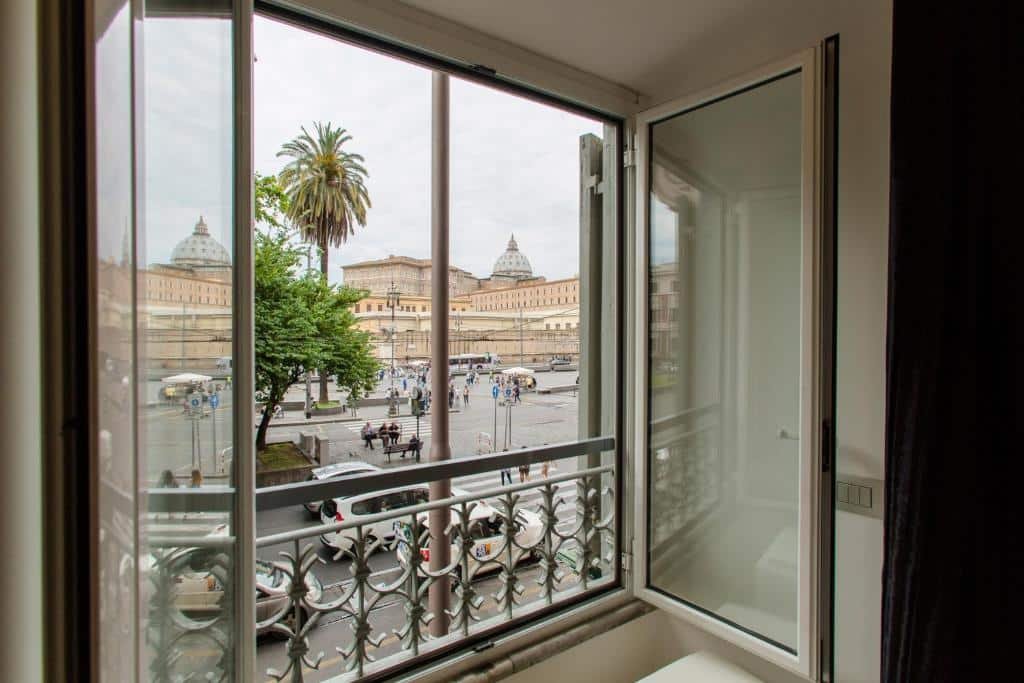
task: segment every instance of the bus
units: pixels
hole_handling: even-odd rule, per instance
[[[495,355],[488,352],[483,353],[466,353],[449,356],[449,371],[463,370],[465,371],[474,370],[493,370],[500,362],[499,358]]]

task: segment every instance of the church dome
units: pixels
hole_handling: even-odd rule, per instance
[[[492,274],[496,275],[520,278],[528,278],[533,276],[531,265],[525,255],[519,251],[518,246],[513,234],[504,253],[499,257],[495,263]]]
[[[178,266],[230,266],[230,256],[226,249],[215,239],[210,235],[204,218],[200,216],[192,234],[177,244],[171,254],[171,264]]]

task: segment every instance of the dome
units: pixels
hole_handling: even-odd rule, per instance
[[[230,266],[230,256],[227,251],[217,240],[210,236],[204,217],[200,216],[192,234],[177,244],[172,252],[171,261],[173,265],[182,266]]]
[[[506,250],[497,260],[493,269],[493,275],[501,275],[519,278],[527,278],[533,275],[531,266],[525,255],[519,251],[518,247],[513,234],[510,239]]]

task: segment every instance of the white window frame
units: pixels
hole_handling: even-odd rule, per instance
[[[636,406],[633,451],[635,459],[633,534],[634,564],[633,595],[719,638],[740,647],[807,680],[818,680],[820,623],[819,580],[820,519],[821,444],[819,399],[821,268],[819,255],[822,226],[820,218],[821,187],[820,138],[821,123],[820,102],[821,49],[815,46],[702,91],[676,99],[638,113],[635,118],[636,141],[635,262],[636,361],[635,386]],[[796,655],[705,612],[648,587],[647,536],[648,401],[649,397],[648,296],[649,130],[652,123],[762,83],[798,69],[802,76],[801,214],[802,218],[800,430],[799,467],[798,637]]]

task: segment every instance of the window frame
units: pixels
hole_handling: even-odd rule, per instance
[[[830,610],[822,609],[820,588],[822,577],[820,554],[830,550],[822,540],[822,465],[821,394],[831,395],[831,388],[822,385],[823,342],[832,343],[821,335],[823,287],[821,246],[823,233],[821,207],[821,48],[815,46],[692,94],[686,95],[638,113],[635,118],[635,147],[636,161],[634,245],[635,299],[634,356],[637,360],[634,388],[635,393],[633,511],[634,595],[682,620],[808,680],[820,680],[819,642],[823,618]],[[671,117],[764,84],[776,78],[799,70],[802,77],[801,217],[802,221],[801,302],[800,453],[797,654],[710,612],[653,588],[650,584],[647,541],[648,525],[648,466],[650,363],[649,331],[651,326],[649,252],[650,133],[652,125]]]

